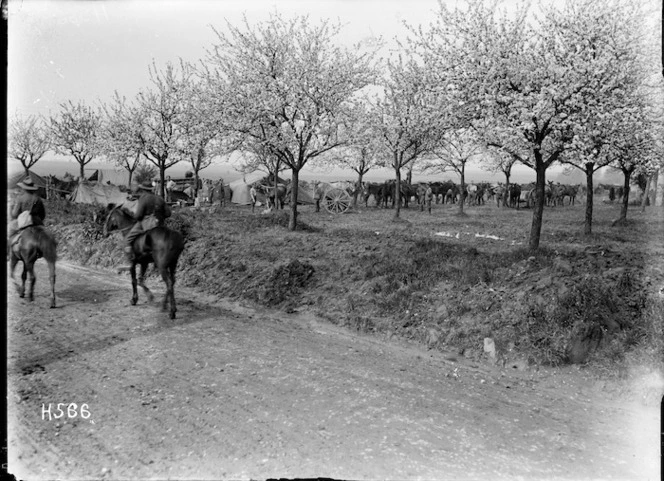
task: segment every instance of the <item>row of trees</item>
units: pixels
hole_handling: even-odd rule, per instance
[[[650,75],[652,52],[641,34],[645,15],[634,2],[622,0],[568,1],[564,6],[545,7],[537,19],[526,7],[509,15],[494,2],[473,0],[449,10],[443,3],[431,26],[409,29],[407,37],[388,59],[378,58],[379,46],[340,47],[336,42],[341,26],[325,21],[312,25],[306,17],[286,19],[275,13],[265,23],[233,25],[215,31],[218,39],[200,62],[150,68],[151,85],[131,100],[117,96],[96,110],[81,104],[63,103],[61,114],[40,125],[37,119],[15,120],[10,135],[12,153],[28,169],[49,148],[75,157],[82,169],[95,156],[104,155],[132,173],[143,159],[157,166],[163,183],[166,170],[182,160],[190,162],[196,175],[216,157],[241,151],[247,169],[261,166],[273,174],[288,168],[292,173],[291,230],[297,226],[298,177],[306,164],[346,166],[358,173],[358,183],[373,166],[392,167],[399,185],[403,170],[412,171],[413,165],[425,172],[456,171],[463,186],[466,163],[472,160],[504,173],[508,184],[512,167],[517,161],[536,171],[536,198],[529,244],[532,250],[539,246],[547,169],[561,163],[585,171],[587,180],[586,232],[591,233],[593,174],[600,168],[611,165],[624,171],[626,187],[634,173],[655,173],[662,162],[662,106],[653,99],[661,99],[662,81]],[[399,188],[396,192],[395,218],[400,216]]]

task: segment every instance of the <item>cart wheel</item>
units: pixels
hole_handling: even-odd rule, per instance
[[[351,196],[343,189],[335,188],[326,192],[324,196],[324,205],[328,212],[335,213],[344,213],[350,208],[352,200]]]

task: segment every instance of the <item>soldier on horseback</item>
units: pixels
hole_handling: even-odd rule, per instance
[[[125,248],[124,250],[130,266],[120,268],[119,271],[129,270],[134,260],[134,253],[133,244],[135,239],[145,232],[159,226],[163,226],[166,218],[170,217],[171,211],[165,200],[161,197],[152,193],[152,185],[139,185],[139,189],[143,191],[138,200],[133,213],[137,222],[133,226],[125,238]]]
[[[18,239],[17,234],[23,229],[32,225],[43,225],[45,217],[45,208],[42,200],[37,194],[38,187],[35,186],[31,178],[28,177],[16,185],[24,191],[14,200],[10,212],[11,220],[8,227],[8,246],[12,246]]]
[[[18,262],[23,262],[22,284],[16,284],[20,298],[24,297],[26,293],[26,280],[29,280],[29,288],[27,294],[29,302],[34,299],[34,291],[35,281],[34,264],[37,259],[42,258],[47,262],[51,289],[51,297],[50,308],[56,307],[55,286],[55,264],[57,257],[57,241],[43,226],[45,215],[45,208],[41,198],[36,193],[38,189],[34,184],[30,177],[17,184],[24,191],[12,203],[10,214],[11,219],[8,230],[9,237],[8,244],[8,252],[10,263],[10,277],[14,280],[14,270]]]

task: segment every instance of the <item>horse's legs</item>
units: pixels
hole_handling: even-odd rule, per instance
[[[140,267],[141,267],[140,272],[138,279],[138,285],[140,285],[147,297],[149,302],[153,302],[154,298],[153,294],[152,293],[149,288],[145,285],[144,280],[145,274],[147,270],[148,266],[147,262],[146,264],[141,264]]]
[[[28,300],[32,302],[34,299],[34,290],[36,279],[34,272],[34,261],[32,262],[28,262],[26,265],[27,276],[29,281],[29,287]]]
[[[136,305],[138,298],[137,287],[136,268],[136,264],[134,263],[133,262],[130,268],[130,272],[132,284],[132,292],[131,305]]]
[[[14,279],[14,271],[17,264],[19,260],[12,252],[10,255],[10,275],[12,279],[13,281]]]
[[[176,266],[177,265],[173,264],[169,266],[169,274],[171,283],[170,284],[170,303],[171,307],[170,314],[170,318],[173,319],[175,318],[175,314],[177,310],[176,307],[175,296],[174,296],[175,274]]]
[[[24,260],[23,265],[23,270],[21,276],[21,284],[19,288],[18,286],[19,297],[24,299],[25,295],[25,285],[28,273],[28,269],[27,264]]]
[[[175,318],[175,304],[173,292],[174,277],[174,273],[170,271],[170,266],[165,266],[160,269],[160,271],[162,278],[166,285],[166,292],[163,299],[162,304],[162,310],[166,310],[170,303],[170,318],[173,319]]]
[[[55,287],[56,274],[55,271],[55,262],[49,262],[48,261],[49,277],[51,289],[51,303],[50,308],[56,308]]]

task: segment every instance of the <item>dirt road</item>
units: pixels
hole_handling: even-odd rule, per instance
[[[58,308],[48,309],[46,268],[40,260],[35,303],[19,300],[8,282],[8,368],[9,470],[20,479],[261,479],[271,477],[321,477],[369,479],[659,479],[659,405],[625,400],[577,369],[506,371],[378,337],[358,335],[315,320],[306,312],[288,314],[255,310],[176,286],[178,318],[173,321],[141,295],[138,306],[131,306],[129,277],[59,262],[57,284]],[[164,288],[151,278],[158,303]]]

